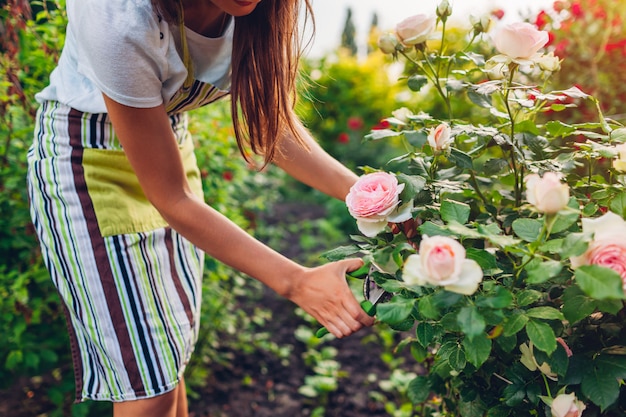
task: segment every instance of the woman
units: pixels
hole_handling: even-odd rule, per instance
[[[87,399],[114,401],[114,416],[187,416],[183,372],[197,337],[201,277],[204,252],[255,278],[306,310],[337,337],[344,337],[373,322],[361,309],[344,279],[345,273],[360,267],[358,258],[307,269],[263,245],[204,203],[185,111],[209,103],[231,92],[237,142],[246,159],[246,148],[264,156],[266,163],[275,163],[297,179],[342,200],[357,177],[323,151],[293,115],[293,102],[297,61],[299,2],[278,0],[171,0],[67,0],[68,25],[65,47],[47,88],[36,96],[41,105],[33,144],[29,152],[29,187],[32,214],[46,263],[67,310],[79,401]]]

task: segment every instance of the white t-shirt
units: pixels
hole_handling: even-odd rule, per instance
[[[54,100],[59,101],[82,112],[97,113],[106,113],[102,92],[115,101],[128,106],[143,108],[155,107],[168,101],[182,85],[188,73],[177,47],[180,43],[179,28],[160,19],[154,10],[150,0],[67,0],[68,25],[65,44],[58,65],[50,75],[50,84],[36,96],[37,101]],[[194,78],[214,85],[221,90],[227,90],[230,86],[232,43],[235,19],[231,18],[223,36],[219,38],[207,38],[186,28],[188,47],[193,63]]]

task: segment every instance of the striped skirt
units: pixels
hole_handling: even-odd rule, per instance
[[[82,113],[56,102],[46,102],[39,110],[33,144],[28,153],[28,183],[32,217],[40,242],[44,260],[66,309],[76,380],[77,401],[94,400],[124,401],[157,396],[176,387],[190,358],[198,333],[203,253],[170,228],[145,198],[115,136],[107,115]],[[171,116],[172,127],[178,140],[190,183],[197,192],[202,192],[185,115]]]

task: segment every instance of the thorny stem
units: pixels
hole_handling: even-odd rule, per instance
[[[508,87],[506,90],[504,97],[504,102],[510,121],[510,138],[512,146],[510,155],[512,167],[514,174],[514,181],[515,203],[518,208],[521,204],[522,187],[521,182],[523,178],[523,171],[518,170],[515,154],[516,152],[516,146],[514,138],[515,132],[515,120],[509,101],[509,95],[512,88],[515,71],[517,64],[510,64],[510,74],[508,82]]]
[[[541,374],[543,378],[546,389],[546,391],[549,397],[552,398],[552,396],[550,388],[546,377],[545,374],[541,373]]]
[[[410,62],[416,65],[426,76],[433,84],[435,88],[443,100],[448,112],[449,118],[452,119],[452,112],[448,97],[442,89],[439,80],[439,75],[428,58],[426,52],[421,51],[424,57],[424,61],[428,66],[424,66],[421,62],[416,60],[412,58],[403,51],[399,52]]]
[[[489,202],[481,191],[478,182],[476,178],[474,170],[470,170],[470,176],[473,188],[485,206],[489,205]]]

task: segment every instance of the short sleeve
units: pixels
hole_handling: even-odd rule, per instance
[[[94,83],[97,88],[112,99],[127,106],[145,108],[159,106],[163,101],[161,91],[167,69],[167,46],[163,41],[160,19],[153,10],[149,0],[79,0],[68,3],[68,16],[76,38],[78,71]]]

